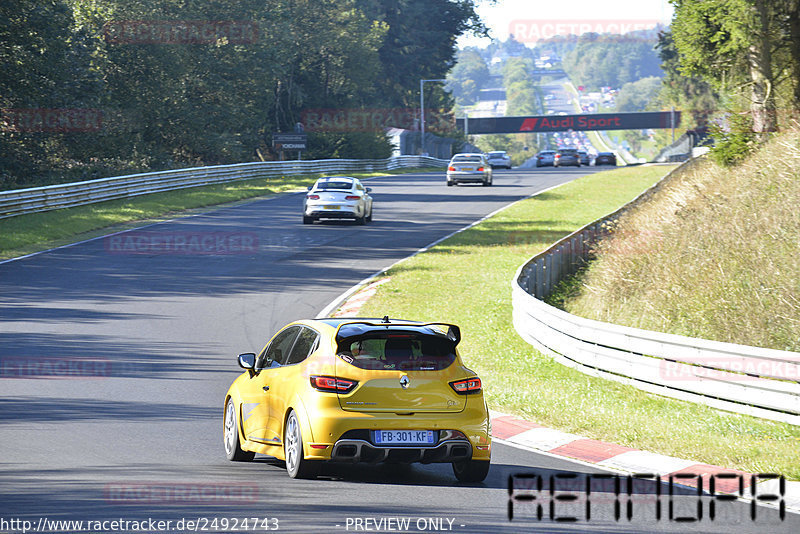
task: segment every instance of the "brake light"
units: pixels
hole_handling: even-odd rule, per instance
[[[484,171],[484,167],[480,167],[476,170],[478,171],[481,172],[479,171]]]
[[[321,197],[318,195],[314,194],[311,194],[307,195],[307,198],[313,200],[317,200]]]
[[[360,200],[361,197],[356,195],[347,195],[345,198],[345,200]]]
[[[320,391],[329,392],[346,393],[354,389],[358,382],[350,380],[339,378],[324,376],[310,376],[310,382],[312,387]]]
[[[452,382],[451,381],[450,386],[459,394],[469,394],[476,393],[480,392],[482,387],[480,378],[476,377]]]
[[[555,159],[559,159],[561,156],[560,154],[556,154],[554,157]]]
[[[452,166],[448,167],[447,168],[448,171],[453,171],[457,169],[451,165]]]

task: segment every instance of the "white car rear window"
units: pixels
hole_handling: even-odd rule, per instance
[[[316,183],[315,189],[320,190],[351,190],[353,186],[353,182],[349,180],[328,180],[326,181],[321,181]]]

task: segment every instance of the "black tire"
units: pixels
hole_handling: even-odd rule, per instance
[[[369,214],[366,219],[367,222],[372,222],[373,218],[373,210],[371,207],[370,210]]]
[[[314,218],[313,217],[305,216],[304,214],[303,219],[303,224],[313,224],[314,220]]]
[[[453,181],[448,180],[446,183],[447,187],[452,186],[454,185]]]
[[[366,223],[366,213],[365,215],[361,217],[357,217],[354,222],[358,225],[365,225]]]
[[[295,412],[291,411],[287,419],[284,432],[284,452],[287,472],[291,478],[302,479],[311,479],[316,478],[320,468],[320,462],[308,461],[304,457],[302,431]]]
[[[252,461],[256,453],[249,451],[245,451],[241,449],[238,427],[238,418],[236,412],[235,404],[232,398],[227,401],[224,417],[224,431],[223,435],[226,457],[231,461]]]
[[[483,186],[487,187],[492,185],[492,181],[490,180],[483,182]]]
[[[490,461],[470,460],[463,460],[465,461],[454,462],[452,463],[454,473],[457,479],[461,482],[481,482],[487,477],[490,466]]]

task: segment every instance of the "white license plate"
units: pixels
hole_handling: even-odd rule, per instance
[[[380,445],[398,445],[421,444],[431,445],[435,443],[435,438],[434,431],[426,430],[380,430],[374,432],[374,436],[375,444]]]
[[[464,171],[474,171],[474,168],[472,167],[463,167],[459,170]]]
[[[342,207],[339,205],[327,205],[323,207],[325,208],[323,209],[334,210],[338,210]]]

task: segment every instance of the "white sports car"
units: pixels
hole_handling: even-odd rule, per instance
[[[372,188],[364,187],[358,179],[344,176],[321,177],[308,191],[304,199],[303,214],[303,224],[312,224],[315,220],[326,219],[354,219],[357,224],[364,224],[372,220],[373,200],[370,194]]]

